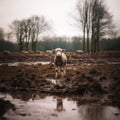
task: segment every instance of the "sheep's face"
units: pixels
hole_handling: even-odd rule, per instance
[[[58,50],[60,51],[56,51],[56,55],[57,57],[61,57],[62,55],[62,51]]]
[[[60,48],[56,48],[54,51],[56,55],[56,57],[59,57],[59,59],[62,55],[62,51],[64,50]]]
[[[57,58],[63,57],[62,56],[62,52],[66,51],[65,50],[60,48],[55,48],[57,49],[53,50],[53,54],[54,52]]]

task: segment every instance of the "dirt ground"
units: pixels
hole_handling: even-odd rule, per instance
[[[94,54],[80,53],[66,53],[68,58],[67,70],[67,74],[66,77],[62,78],[55,79],[55,73],[54,66],[53,62],[54,54],[42,52],[38,53],[27,53],[29,52],[20,53],[0,52],[0,64],[1,62],[0,69],[0,92],[13,92],[17,91],[21,92],[26,91],[31,92],[35,92],[43,94],[53,95],[70,96],[74,99],[73,95],[74,96],[82,97],[86,100],[88,99],[92,101],[96,101],[100,103],[101,104],[109,104],[114,105],[120,107],[120,55],[120,51],[115,51],[117,52],[102,52]],[[17,66],[10,66],[6,63],[23,62],[37,62],[40,61],[50,61],[50,64],[40,64],[40,63],[36,65],[34,64],[28,65],[22,64],[22,63]],[[57,81],[57,84],[56,84],[51,81]]]

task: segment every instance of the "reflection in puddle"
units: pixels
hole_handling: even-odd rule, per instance
[[[120,119],[120,115],[119,117],[114,116],[116,115],[114,114],[120,112],[118,109],[110,106],[105,106],[105,107],[98,105],[82,105],[80,106],[78,112],[79,110],[79,115],[81,119],[82,120],[119,120]]]
[[[94,103],[81,105],[77,103],[79,102],[77,101],[73,101],[69,100],[66,98],[57,97],[49,96],[34,94],[29,95],[29,98],[28,96],[27,99],[19,98],[23,95],[17,95],[17,98],[14,94],[14,97],[8,94],[4,95],[0,94],[0,98],[4,98],[5,102],[7,100],[11,101],[9,102],[15,106],[15,108],[14,110],[9,108],[9,110],[4,113],[2,117],[2,119],[11,120],[120,120],[120,110],[117,108],[110,106],[102,106]],[[27,92],[26,95],[27,96]],[[25,93],[24,94],[25,96]]]
[[[65,111],[63,104],[63,99],[58,97],[56,100],[57,100],[56,107],[56,111],[60,112]]]

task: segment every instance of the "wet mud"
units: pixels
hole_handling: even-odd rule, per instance
[[[54,54],[46,53],[0,53],[0,92],[8,93],[12,94],[14,93],[19,94],[25,92],[39,94],[51,95],[55,95],[64,97],[68,96],[74,100],[74,98],[79,100],[82,104],[91,102],[95,102],[100,104],[103,105],[114,105],[120,107],[120,73],[120,52],[118,51],[116,52],[103,52],[95,54],[79,53],[66,53],[68,58],[67,70],[67,74],[64,78],[59,77],[58,79],[55,79],[55,71],[53,61]],[[49,63],[47,64],[40,64],[42,63],[34,64],[22,64],[9,66],[8,62],[9,63],[22,62],[37,62],[40,61],[45,61],[43,62],[49,61]],[[34,94],[30,97],[35,97]]]
[[[103,105],[96,103],[98,102],[94,100],[94,102],[92,99],[86,100],[84,98],[76,96],[72,97],[59,96],[57,95],[51,96],[44,94],[40,94],[32,92],[23,91],[23,92],[18,91],[7,94],[1,94],[0,92],[0,97],[4,97],[5,98],[0,101],[0,106],[2,106],[1,113],[2,111],[0,119],[3,120],[47,120],[74,120],[72,119],[79,120],[103,120],[119,120],[120,118],[119,108],[113,106],[107,105]]]

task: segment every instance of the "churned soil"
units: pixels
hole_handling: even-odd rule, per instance
[[[91,99],[96,99],[103,104],[110,104],[115,105],[120,107],[120,74],[120,52],[118,51],[116,52],[103,52],[94,54],[80,53],[66,53],[68,58],[67,70],[67,74],[64,78],[60,77],[57,79],[55,79],[55,70],[53,61],[54,55],[54,54],[42,52],[43,53],[0,53],[0,63],[1,61],[0,70],[0,91],[3,92],[8,92],[21,91],[19,92],[28,91],[42,93],[51,95],[72,96],[80,96]],[[32,64],[28,65],[24,64],[20,64],[15,66],[9,66],[9,64],[7,63],[14,62],[32,62],[44,61],[48,61],[51,63],[47,64]]]

